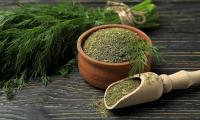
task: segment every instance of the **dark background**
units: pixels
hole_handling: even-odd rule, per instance
[[[101,99],[103,95],[103,91],[94,88],[86,83],[79,73],[77,69],[67,78],[63,78],[59,76],[51,76],[52,81],[46,88],[39,83],[32,83],[26,88],[19,93],[13,101],[8,101],[2,94],[0,97],[0,120],[6,120],[10,119],[17,120],[63,120],[67,119],[71,120],[75,119],[79,120],[80,119],[111,119],[115,120],[130,119],[130,120],[137,119],[146,119],[155,120],[159,119],[164,120],[200,120],[200,87],[194,87],[187,90],[177,90],[170,93],[166,94],[160,99],[154,102],[122,109],[111,113],[107,118],[103,118],[98,114],[96,109],[88,105],[95,100]],[[157,29],[145,31],[151,38],[154,44],[160,47],[161,52],[166,59],[167,63],[154,63],[151,70],[160,73],[166,73],[170,74],[183,69],[186,70],[200,70],[200,0],[153,0],[158,7],[159,17],[160,15],[159,21],[162,25]],[[78,0],[87,6],[105,6],[105,0]],[[17,4],[17,0],[0,0],[0,7]],[[29,2],[50,2],[52,3],[59,0],[29,0]],[[124,2],[133,5],[141,0],[131,0]],[[20,2],[27,2],[27,0],[20,0]]]

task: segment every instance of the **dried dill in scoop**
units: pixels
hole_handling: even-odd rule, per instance
[[[127,79],[129,80],[125,80],[120,82],[113,86],[108,89],[105,97],[105,101],[108,106],[111,106],[117,103],[117,100],[118,102],[121,98],[135,90],[140,84],[141,82],[141,80],[137,79]]]
[[[136,34],[138,33],[135,33],[127,29],[121,28],[108,28],[106,29],[102,29],[95,32],[91,35],[88,38],[85,42],[83,48],[84,52],[89,56],[93,58],[101,61],[114,63],[118,63],[126,61],[130,59],[130,54],[128,54],[127,49],[131,47],[130,45],[135,41],[137,41],[141,39],[141,37]]]

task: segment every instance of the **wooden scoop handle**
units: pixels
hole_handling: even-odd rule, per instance
[[[174,89],[185,89],[190,87],[191,86],[195,86],[200,85],[200,70],[191,72],[190,71],[186,71],[182,70],[183,71],[180,71],[176,73],[169,75],[164,74],[160,75],[160,79],[161,78],[163,82],[164,90],[165,93],[169,92]]]

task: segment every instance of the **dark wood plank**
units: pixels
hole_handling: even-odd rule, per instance
[[[92,87],[85,82],[76,70],[67,78],[63,78],[58,76],[52,77],[53,81],[45,89],[40,83],[32,83],[19,93],[13,101],[7,101],[5,97],[3,96],[0,97],[1,101],[0,114],[1,118],[12,119],[26,120],[27,119],[36,120],[38,119],[43,120],[47,120],[54,119],[52,120],[63,119],[102,119],[96,112],[98,111],[94,108],[88,105],[95,100],[101,99],[103,95],[103,92]],[[135,106],[123,109],[110,113],[106,119],[198,119],[200,116],[199,108],[200,110],[200,98],[199,100],[200,92],[200,88],[192,88],[188,90],[182,90],[172,92],[165,95],[159,100],[151,103]]]
[[[6,100],[5,96],[0,95],[0,120],[49,120],[82,119],[94,119],[92,120],[100,119],[118,120],[124,119],[131,120],[135,119],[168,120],[200,120],[200,87],[194,87],[187,90],[179,90],[166,94],[160,99],[154,102],[127,108],[115,111],[109,114],[108,117],[104,118],[97,114],[97,110],[89,105],[90,103],[103,97],[103,91],[94,88],[85,82],[76,69],[68,78],[63,78],[59,76],[51,76],[52,81],[46,88],[38,82],[32,82],[17,95],[14,100],[10,101]],[[163,63],[154,62],[152,66],[152,71],[159,73],[172,73],[182,69],[189,70],[196,70],[200,69],[200,40],[199,42],[200,34],[200,1],[198,0],[153,0],[158,6],[161,26],[157,29],[145,32],[152,38],[154,44],[159,46],[162,54],[166,58],[167,62]],[[86,5],[93,6],[101,6],[105,5],[105,0],[82,0],[80,1]],[[127,0],[126,3],[134,4],[141,0]],[[15,0],[6,0],[8,5],[16,2]],[[5,0],[0,0],[1,5],[5,4]],[[36,0],[42,2],[47,2],[44,0]],[[53,0],[49,2],[54,2]]]

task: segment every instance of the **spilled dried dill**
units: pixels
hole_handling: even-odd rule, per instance
[[[127,29],[121,28],[108,28],[106,29],[102,29],[95,32],[91,35],[88,38],[84,44],[83,47],[84,52],[89,56],[95,59],[106,62],[120,63],[121,62],[127,61],[131,58],[127,51],[127,49],[131,47],[131,46],[134,41],[141,40],[141,37],[136,34],[138,33],[135,33]]]
[[[107,117],[110,113],[111,112],[107,109],[106,108],[104,104],[104,103],[103,99],[101,99],[96,101],[95,101],[90,104],[90,107],[94,108],[99,116],[103,117]]]
[[[118,99],[119,100],[126,95],[133,91],[140,85],[141,81],[140,79],[127,79],[129,80],[125,80],[120,82],[113,86],[108,89],[105,97],[106,104],[109,106],[111,106],[117,103]]]

